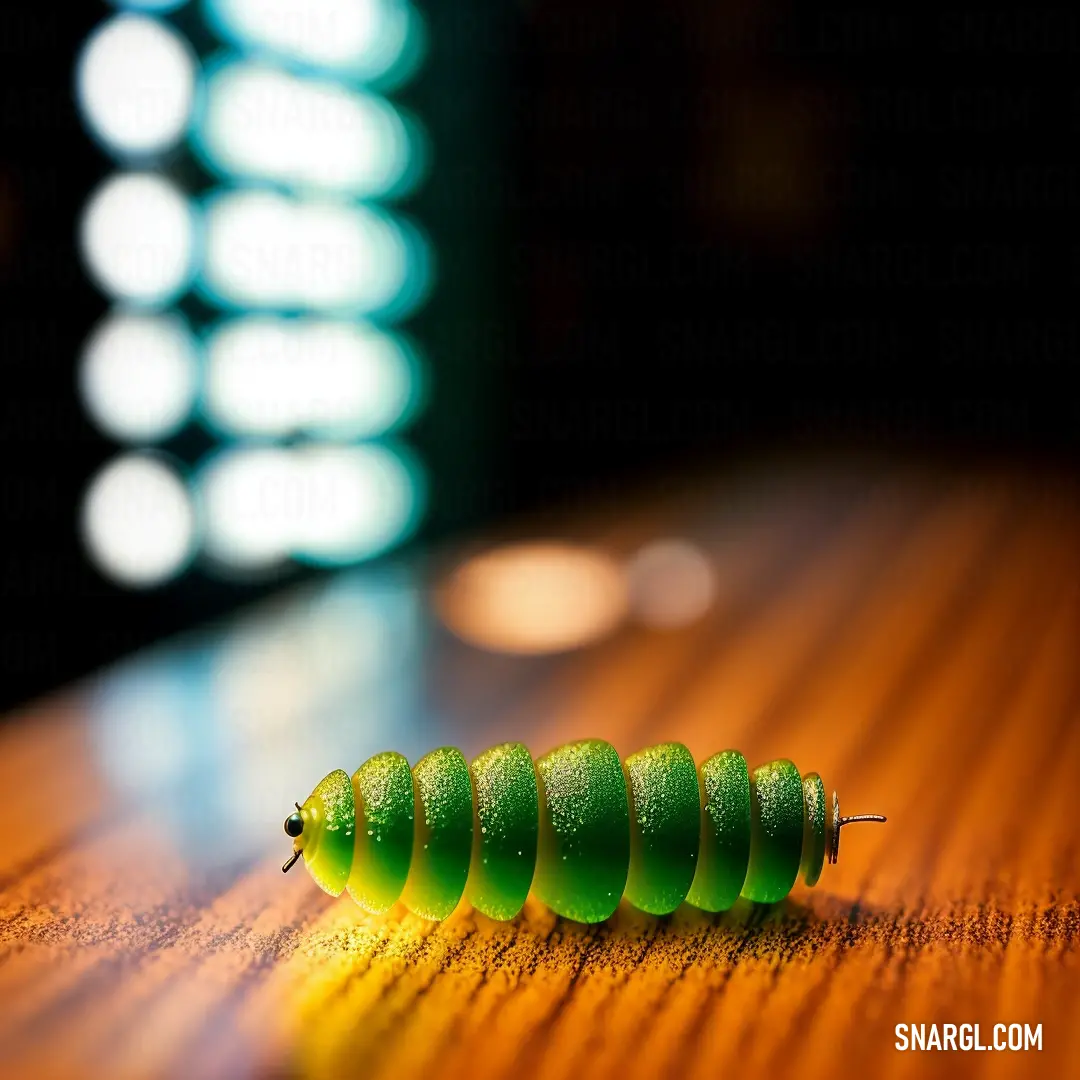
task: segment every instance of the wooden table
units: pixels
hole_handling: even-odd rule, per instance
[[[1080,1071],[1080,502],[1069,478],[1007,468],[941,472],[851,461],[740,470],[558,523],[559,533],[625,555],[653,536],[685,536],[705,550],[719,573],[717,599],[706,616],[681,629],[655,630],[630,621],[604,640],[554,658],[485,653],[454,638],[431,616],[427,590],[434,564],[346,575],[124,664],[99,679],[30,708],[0,729],[5,858],[0,883],[0,1073],[6,1078],[364,1076],[570,1077],[1061,1076]],[[281,819],[324,773],[390,747],[415,757],[448,742],[471,754],[496,741],[523,739],[536,753],[585,735],[610,739],[623,754],[658,740],[683,740],[697,756],[736,746],[755,764],[784,755],[839,790],[844,810],[886,813],[890,823],[846,832],[838,866],[773,910],[738,909],[716,918],[684,908],[664,920],[621,909],[609,923],[590,928],[560,921],[532,902],[513,924],[495,924],[465,909],[438,925],[396,911],[378,919],[320,893],[301,868],[283,879]],[[895,1024],[980,1022],[987,1043],[996,1022],[1042,1024],[1042,1052],[897,1052]]]

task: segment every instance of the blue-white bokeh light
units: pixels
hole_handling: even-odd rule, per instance
[[[152,443],[169,437],[188,421],[196,401],[199,379],[198,345],[184,320],[175,314],[119,313],[108,316],[94,329],[84,345],[79,372],[79,385],[85,408],[103,432],[119,440],[134,443]]]
[[[414,151],[407,126],[387,100],[330,81],[299,76],[265,63],[233,60],[220,65],[208,75],[201,114],[197,125],[196,145],[209,167],[227,180],[255,182],[270,181],[293,189],[337,192],[364,199],[402,193],[416,176]]]
[[[294,558],[317,565],[342,566],[377,556],[409,539],[424,508],[425,484],[415,460],[401,448],[371,442],[344,447],[311,443],[296,448],[296,465],[309,484],[312,495],[311,512],[303,517],[295,541]]]
[[[105,22],[89,36],[80,54],[76,71],[77,96],[86,125],[108,152],[122,158],[144,158],[172,149],[187,133],[195,95],[197,67],[194,53],[184,38],[158,19],[132,14],[121,14]]]
[[[211,301],[233,309],[332,312],[357,315],[378,314],[396,307],[420,285],[424,269],[411,255],[407,234],[391,216],[373,207],[341,201],[291,198],[269,190],[238,190],[218,193],[205,206],[205,250],[199,286]]]
[[[164,460],[149,454],[132,453],[123,455],[109,463],[93,478],[85,496],[82,511],[82,529],[84,542],[95,564],[112,579],[130,587],[144,588],[158,585],[176,576],[186,568],[197,545],[197,521],[191,496],[183,478]]]
[[[423,51],[422,23],[416,10],[405,0],[203,0],[207,18],[223,38],[241,49],[277,58],[299,68],[320,71],[349,82],[399,85],[416,67]]]
[[[172,301],[188,289],[196,261],[196,214],[187,197],[174,184],[153,172],[114,174],[94,191],[84,209],[80,230],[81,252],[88,271],[101,290],[117,301],[156,307]]]
[[[322,565],[343,565],[376,556],[409,537],[423,509],[425,484],[416,465],[402,449],[376,443],[339,446],[308,444],[291,448],[270,446],[230,448],[215,455],[201,468],[198,478],[199,503],[205,528],[205,551],[213,560],[232,570],[255,571],[271,568],[289,557]]]
[[[270,316],[249,316],[220,323],[205,338],[206,364],[203,386],[203,413],[213,429],[232,438],[293,438],[300,435],[352,440],[381,436],[403,424],[415,412],[422,394],[421,367],[403,339],[364,323]]]
[[[90,193],[79,223],[78,243],[86,272],[114,307],[89,334],[79,359],[78,386],[86,412],[104,434],[133,448],[102,468],[87,488],[81,521],[84,544],[103,574],[132,589],[154,587],[184,572],[201,549],[209,565],[244,577],[291,561],[338,567],[375,557],[407,540],[422,517],[427,493],[423,472],[407,448],[383,441],[416,416],[425,394],[424,369],[406,338],[388,327],[415,311],[430,289],[432,255],[425,235],[405,217],[371,203],[410,193],[426,169],[426,140],[420,124],[381,95],[410,76],[423,52],[423,22],[408,0],[201,0],[201,12],[229,50],[201,63],[195,49],[166,17],[186,0],[108,0],[118,10],[91,33],[79,54],[74,78],[77,100],[86,129],[119,169]],[[196,416],[223,444],[189,476],[159,453],[136,450],[172,438]],[[179,155],[184,144],[219,185],[200,198],[178,184],[190,164]],[[192,292],[218,313],[194,331],[176,307]]]

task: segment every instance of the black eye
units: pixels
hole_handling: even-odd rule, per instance
[[[302,834],[304,826],[303,818],[300,813],[293,813],[284,821],[284,830],[287,835],[294,838],[298,837]]]

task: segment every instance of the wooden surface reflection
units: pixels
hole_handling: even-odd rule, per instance
[[[597,542],[619,556],[654,536],[688,537],[708,553],[719,573],[715,606],[692,626],[659,632],[631,623],[602,642],[559,657],[505,657],[473,650],[431,623],[423,574],[343,580],[329,591],[300,593],[221,630],[173,646],[17,716],[0,731],[0,778],[5,795],[5,864],[0,881],[0,1060],[4,1077],[596,1077],[1069,1075],[1080,1062],[1080,846],[1076,787],[1080,769],[1080,521],[1076,489],[1062,479],[997,470],[953,475],[804,468],[739,475],[564,524],[560,535]],[[446,742],[472,753],[493,742],[520,737],[536,752],[584,735],[610,739],[624,755],[655,740],[681,739],[699,756],[734,745],[754,763],[785,755],[839,789],[844,810],[887,813],[889,825],[845,834],[839,865],[771,911],[740,907],[718,919],[685,908],[663,920],[624,910],[593,929],[562,922],[532,903],[514,924],[495,924],[465,909],[438,926],[398,912],[375,919],[320,894],[301,870],[282,879],[280,817],[331,767],[355,768],[366,754],[391,747],[413,755]],[[981,1022],[985,1042],[996,1021],[1042,1024],[1042,1053],[897,1053],[894,1024]]]

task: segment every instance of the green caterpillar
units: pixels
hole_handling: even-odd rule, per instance
[[[612,915],[622,897],[644,912],[664,916],[685,901],[710,913],[728,910],[740,896],[768,904],[787,896],[800,873],[809,887],[817,882],[826,857],[836,862],[841,826],[854,821],[886,819],[875,815],[841,818],[836,793],[827,809],[824,785],[816,772],[802,778],[792,762],[780,759],[749,772],[744,755],[728,749],[697,765],[684,745],[669,742],[640,751],[623,761],[609,742],[588,740],[565,744],[535,762],[524,745],[512,742],[488,749],[469,764],[457,748],[438,748],[411,768],[403,756],[389,751],[370,758],[350,777],[341,769],[328,774],[284,825],[295,846],[285,872],[302,856],[316,884],[334,897],[346,890],[364,911],[382,913],[400,900],[411,912],[433,921],[449,917],[463,896],[481,913],[500,921],[519,913],[530,891],[557,914],[584,923],[600,922]]]

